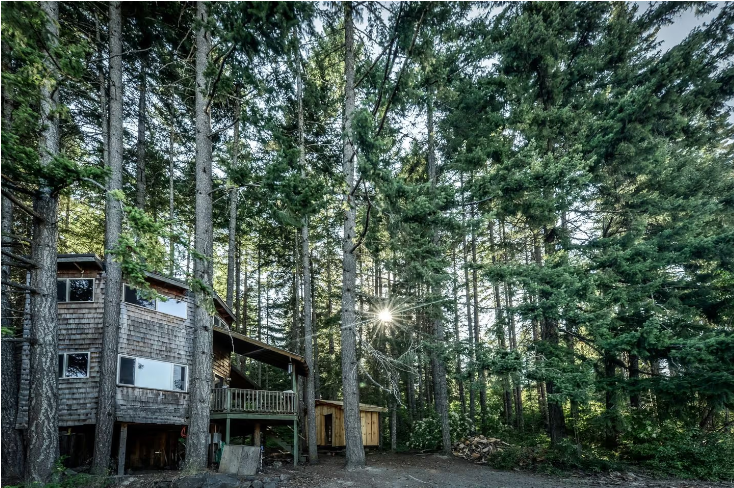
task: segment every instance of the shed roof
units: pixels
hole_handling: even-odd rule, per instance
[[[385,412],[389,411],[386,407],[382,407],[360,403],[359,405],[360,411]],[[320,399],[315,401],[317,405],[326,405],[337,406],[343,409],[343,401],[331,400],[324,400]]]
[[[279,368],[288,371],[288,364],[293,364],[297,373],[302,376],[308,375],[308,368],[305,360],[303,357],[285,350],[262,342],[248,337],[242,334],[217,326],[213,328],[215,336],[214,339],[218,341],[225,341],[229,347],[233,347],[233,352]]]

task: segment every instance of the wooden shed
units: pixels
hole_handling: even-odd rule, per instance
[[[316,418],[317,446],[322,447],[345,447],[344,413],[342,401],[328,400],[316,400],[316,407],[315,414]],[[363,443],[365,447],[379,447],[380,431],[380,412],[388,412],[387,408],[360,403],[360,413]]]

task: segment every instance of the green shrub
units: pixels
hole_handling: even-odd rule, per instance
[[[407,444],[409,448],[420,450],[438,450],[441,446],[441,428],[439,419],[435,413],[424,419],[414,422],[413,429],[410,435],[410,439]],[[449,421],[452,444],[465,437],[473,430],[473,423],[467,416],[453,411],[449,413]]]
[[[104,488],[110,486],[111,482],[109,478],[102,476],[96,476],[82,473],[69,476],[63,475],[64,476],[54,475],[59,481],[53,481],[45,484],[35,483],[11,486],[5,488]]]
[[[488,458],[488,464],[497,469],[507,470],[516,468],[541,472],[548,474],[559,474],[565,471],[579,470],[596,472],[619,468],[618,463],[608,460],[597,452],[589,450],[582,450],[576,445],[569,441],[564,441],[553,447],[531,446],[519,446],[513,445],[494,452]]]
[[[665,423],[660,427],[647,425],[643,434],[636,434],[634,441],[626,445],[622,453],[625,458],[649,468],[658,473],[671,476],[712,480],[734,480],[734,436],[729,432],[703,432],[697,428],[687,428],[669,423]]]

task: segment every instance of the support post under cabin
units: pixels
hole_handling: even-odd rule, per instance
[[[298,465],[299,452],[298,425],[298,413],[296,410],[293,425],[293,458],[294,466]],[[297,405],[299,405],[298,398],[297,375],[295,365],[291,363],[290,367],[291,371],[293,396],[293,406],[294,412],[297,408]]]
[[[120,429],[120,435],[118,455],[118,475],[120,476],[124,475],[125,467],[126,447],[128,424],[126,423],[122,423]]]

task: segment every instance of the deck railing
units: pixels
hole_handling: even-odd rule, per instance
[[[217,388],[212,390],[211,401],[211,411],[216,412],[245,413],[259,413],[285,415],[297,415],[297,404],[295,393],[288,392],[226,388]]]

